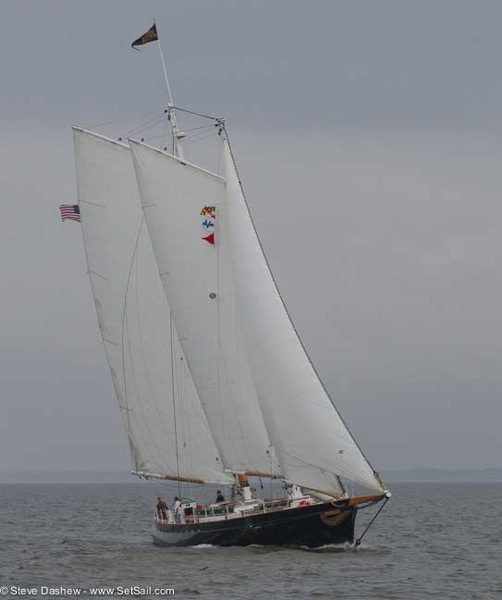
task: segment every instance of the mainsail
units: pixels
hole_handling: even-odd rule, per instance
[[[129,439],[134,470],[140,473],[156,474],[175,479],[225,483],[232,482],[232,478],[226,473],[209,428],[171,317],[171,311],[162,287],[140,204],[129,147],[78,128],[74,128],[77,183],[88,269],[101,332],[121,413]]]
[[[161,277],[183,349],[214,439],[226,469],[235,473],[241,472],[282,475],[268,437],[249,366],[235,298],[231,260],[223,242],[218,242],[221,223],[226,218],[223,209],[226,197],[224,180],[218,176],[171,155],[134,141],[130,141],[132,156],[145,217]]]

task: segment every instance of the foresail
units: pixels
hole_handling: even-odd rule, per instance
[[[219,177],[173,156],[131,140],[131,149],[145,217],[164,288],[188,363],[212,433],[226,469],[236,473],[249,471],[277,475],[281,473],[268,438],[249,367],[236,307],[231,262],[226,246],[219,238],[220,225],[226,218],[223,204],[225,197],[225,182]]]
[[[223,470],[223,464],[213,440],[170,316],[170,310],[162,288],[139,199],[129,147],[74,127],[74,137],[78,193],[89,274],[101,332],[121,413],[128,436],[135,471],[177,478],[223,483],[232,481]]]
[[[228,234],[232,248],[236,292],[244,338],[254,381],[270,439],[287,479],[304,487],[337,493],[341,490],[338,477],[349,479],[372,489],[382,490],[382,485],[341,419],[309,360],[287,313],[268,266],[255,230],[242,192],[229,146],[224,140],[224,155],[228,218]]]

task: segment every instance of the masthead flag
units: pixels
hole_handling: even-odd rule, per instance
[[[134,49],[137,46],[143,45],[153,41],[159,40],[158,39],[157,31],[155,22],[152,27],[144,34],[137,39],[131,44]]]

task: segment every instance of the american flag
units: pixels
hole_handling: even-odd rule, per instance
[[[79,205],[61,205],[59,206],[62,221],[69,220],[73,220],[81,223],[81,218]]]

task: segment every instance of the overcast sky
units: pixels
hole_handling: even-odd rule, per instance
[[[79,224],[59,221],[58,204],[76,202],[71,124],[92,125],[133,115],[161,112],[166,103],[162,69],[153,43],[136,52],[129,45],[157,19],[177,104],[226,117],[248,199],[275,275],[298,330],[338,408],[375,468],[500,466],[502,451],[502,65],[502,4],[496,1],[430,0],[275,1],[185,0],[139,2],[130,0],[85,1],[21,0],[2,3],[0,25],[0,149],[2,216],[0,220],[1,309],[0,314],[0,470],[129,470],[129,459],[91,297]]]

